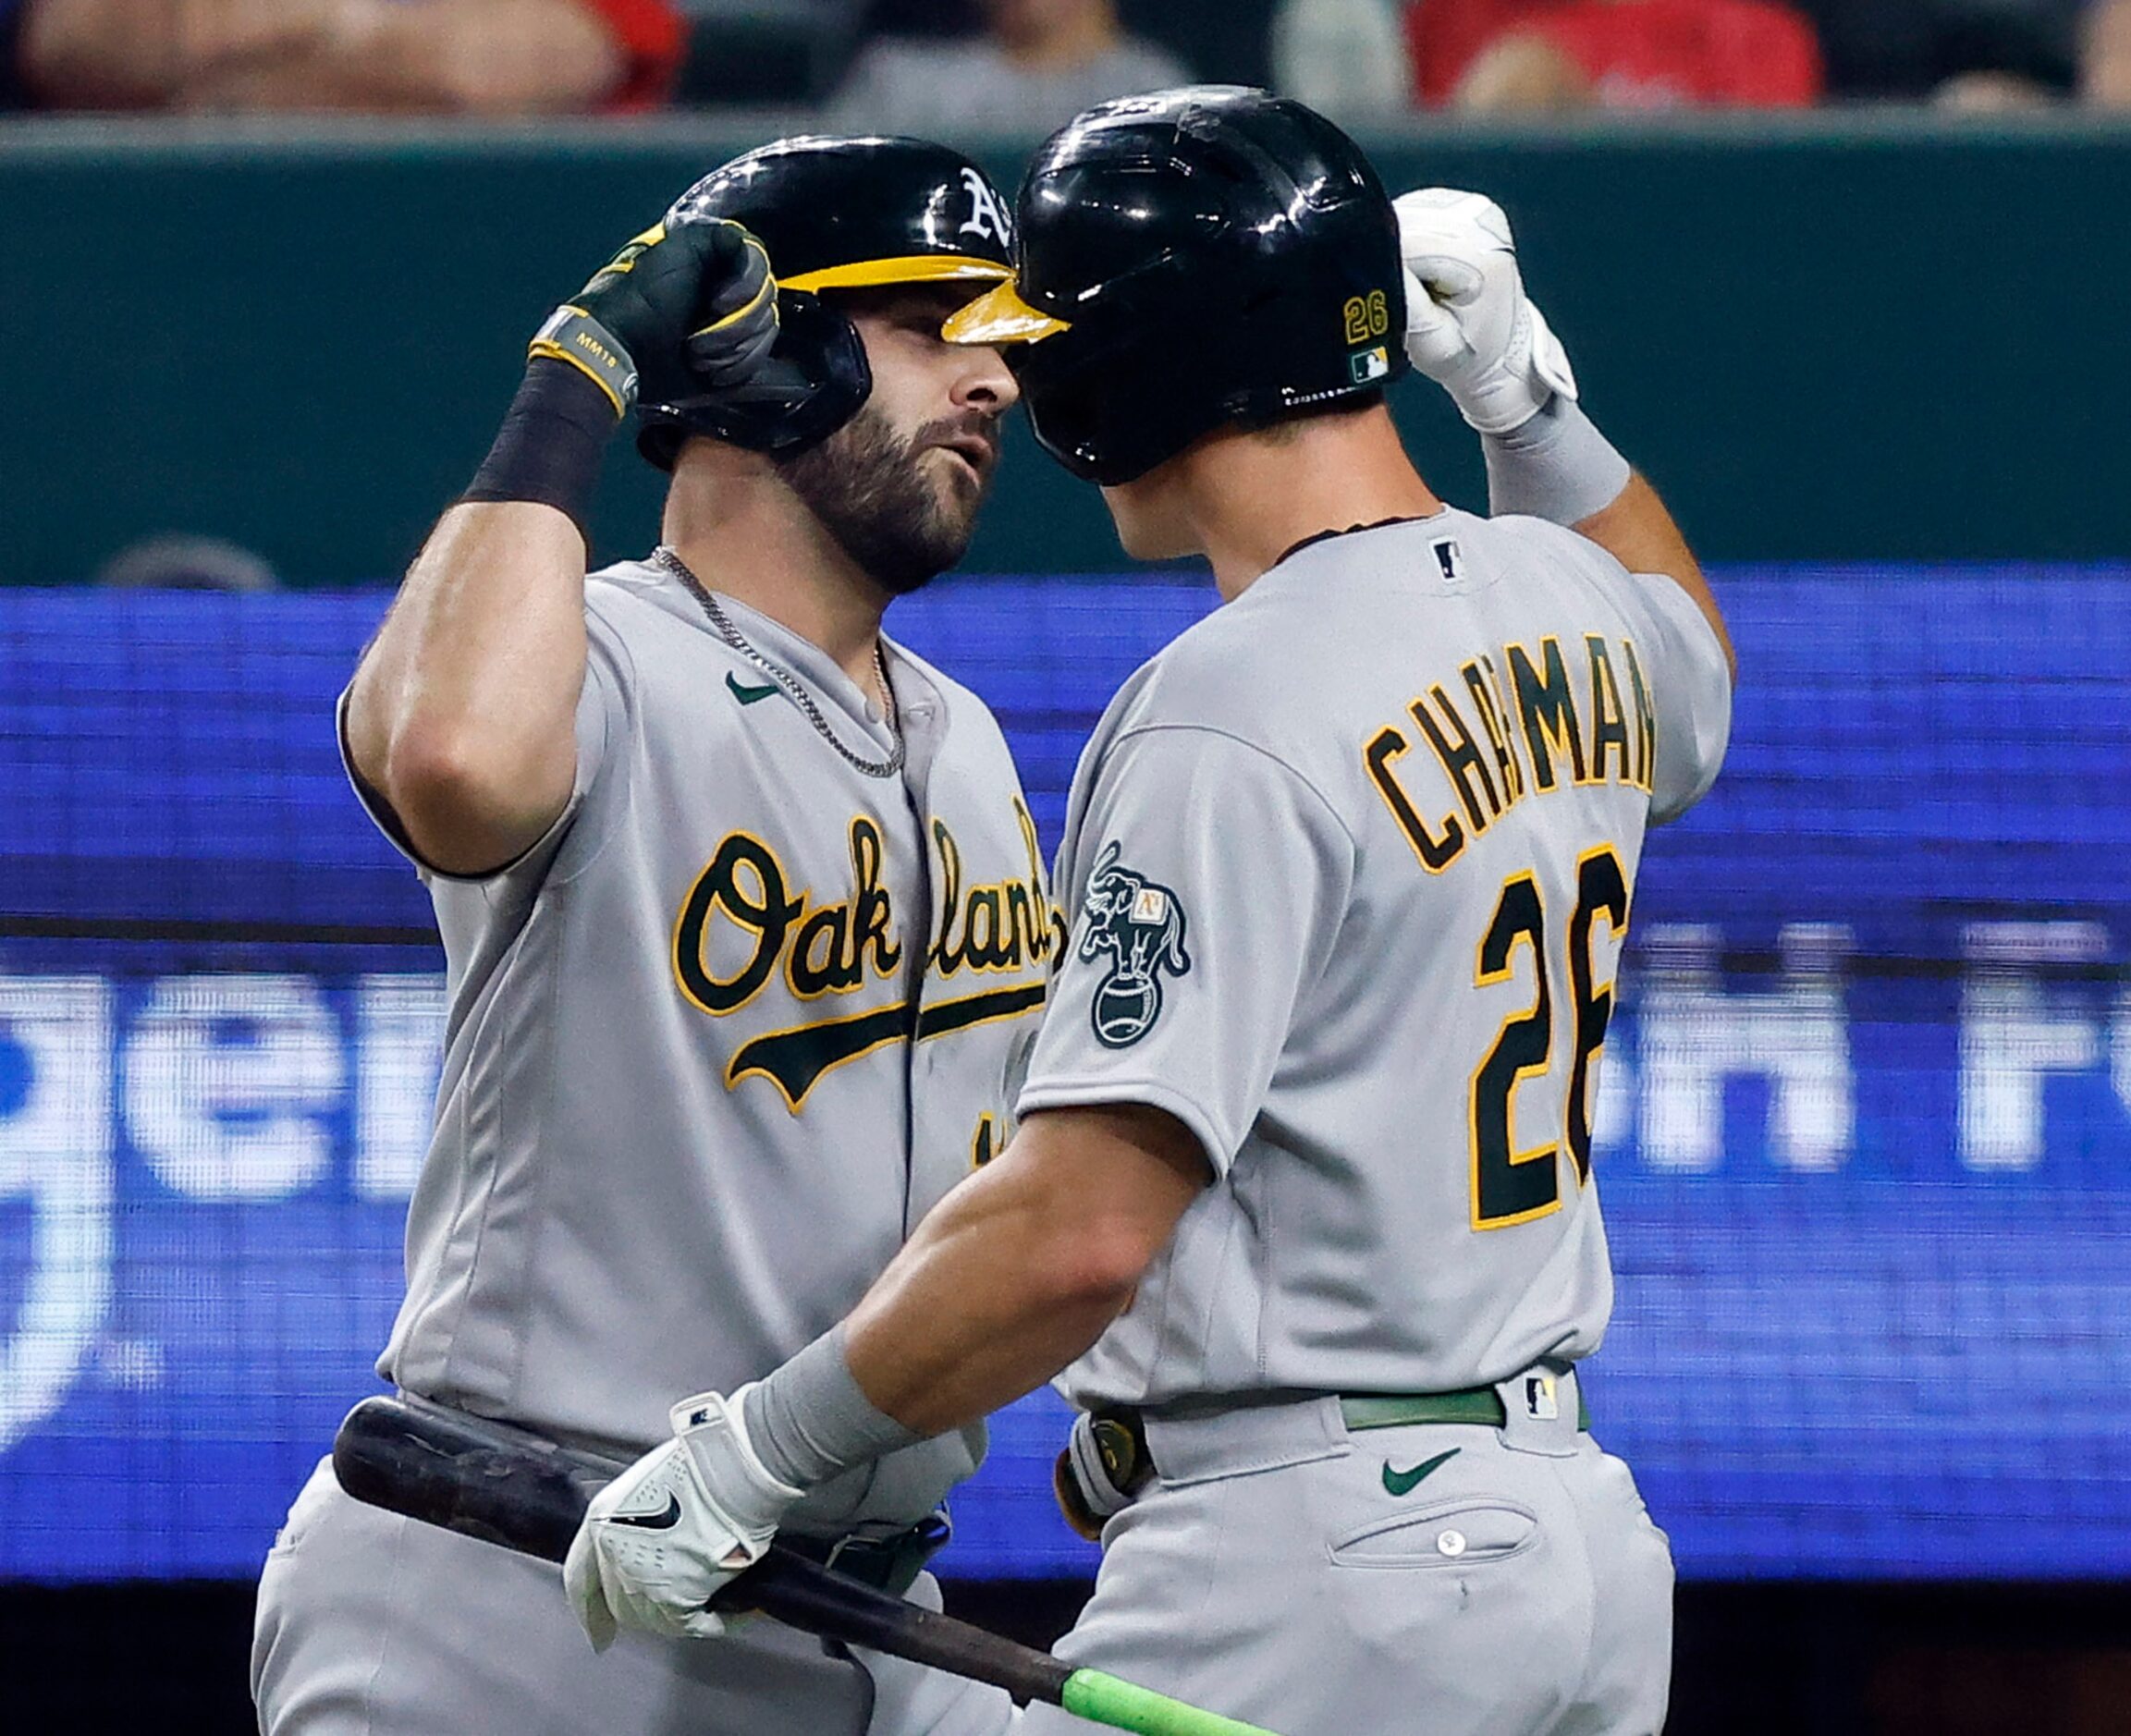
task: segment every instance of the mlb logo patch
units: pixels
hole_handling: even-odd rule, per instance
[[[1549,1421],[1557,1419],[1560,1414],[1555,1378],[1549,1375],[1527,1375],[1525,1381],[1525,1400],[1528,1415],[1535,1420]]]
[[[1130,918],[1136,923],[1152,924],[1164,923],[1167,919],[1169,908],[1168,897],[1163,889],[1152,886],[1143,887],[1134,897]]]
[[[1350,354],[1350,371],[1353,385],[1362,385],[1388,377],[1391,370],[1388,349],[1382,346],[1368,348]]]

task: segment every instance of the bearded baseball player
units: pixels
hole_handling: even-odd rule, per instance
[[[1005,1154],[941,1203],[850,1317],[761,1383],[676,1407],[676,1434],[594,1501],[565,1573],[586,1626],[709,1632],[701,1604],[821,1482],[976,1418],[1055,1373],[1083,1412],[1060,1465],[1061,1500],[1106,1546],[1096,1594],[1060,1654],[1284,1734],[1658,1731],[1668,1700],[1672,1560],[1623,1462],[1599,1449],[1577,1376],[1609,1317],[1612,1287],[1591,1157],[1590,1114],[1646,828],[1685,812],[1716,776],[1730,727],[1732,658],[1718,608],[1664,507],[1578,410],[1565,355],[1524,294],[1507,223],[1484,199],[1434,190],[1392,206],[1354,145],[1314,112],[1255,92],[1197,88],[1097,106],[1043,148],[1021,193],[1017,276],[949,322],[963,341],[1021,345],[1015,369],[1041,443],[1103,490],[1128,553],[1206,556],[1225,605],[1133,677],[1082,757],[1058,864],[1072,923]],[[1408,460],[1381,397],[1410,359],[1446,387],[1487,444],[1494,518],[1447,508]],[[652,1510],[679,1513],[656,1553],[632,1524]]]
[[[1016,388],[997,348],[944,342],[942,321],[1010,274],[1007,216],[981,170],[952,152],[909,141],[800,139],[748,153],[704,179],[541,328],[518,397],[470,493],[442,518],[344,697],[340,723],[349,774],[374,817],[429,883],[450,969],[447,1050],[435,1135],[410,1211],[407,1295],[379,1371],[405,1390],[624,1461],[671,1436],[667,1397],[757,1379],[827,1330],[858,1301],[916,1223],[1005,1125],[1009,1051],[1030,1041],[1056,940],[1033,828],[1000,730],[977,698],[883,636],[884,608],[961,556]],[[297,1500],[261,1580],[252,1685],[266,1736],[663,1736],[663,1732],[967,1733],[1001,1729],[1011,1710],[1002,1693],[757,1621],[716,1648],[638,1636],[595,1658],[576,1629],[555,1568],[353,1502],[323,1465]],[[937,1598],[922,1566],[945,1529],[935,1510],[983,1451],[974,1418],[824,1484],[778,1517],[801,1549],[869,1583]],[[581,522],[606,443],[633,402],[644,455],[671,473],[659,550],[588,576]]]

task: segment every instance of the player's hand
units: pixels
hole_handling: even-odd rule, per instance
[[[692,214],[685,197],[659,225],[634,238],[545,323],[530,345],[533,357],[551,357],[575,365],[600,385],[614,404],[618,421],[642,394],[652,402],[741,385],[764,366],[779,333],[777,286],[762,242],[737,222]]]
[[[683,1401],[670,1412],[676,1438],[639,1459],[594,1498],[566,1557],[563,1578],[569,1598],[595,1649],[604,1650],[624,1625],[671,1637],[715,1637],[724,1631],[724,1620],[705,1606],[718,1590],[762,1558],[787,1510],[802,1494],[769,1474],[746,1435],[740,1392],[729,1398],[708,1392]]]
[[[1531,419],[1557,394],[1574,400],[1578,393],[1566,352],[1524,289],[1509,221],[1497,203],[1482,195],[1446,189],[1428,189],[1404,194],[1394,202],[1407,282],[1406,352],[1415,368],[1446,388],[1467,422],[1481,433],[1506,434]]]

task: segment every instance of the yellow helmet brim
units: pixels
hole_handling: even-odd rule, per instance
[[[926,254],[862,261],[777,279],[780,287],[810,292],[839,288],[854,288],[956,281],[1001,282],[1011,275],[1007,267],[995,261],[965,254]]]
[[[1045,313],[1022,300],[1011,279],[997,286],[949,318],[942,326],[942,336],[949,343],[976,346],[1032,343],[1070,328],[1070,323]]]

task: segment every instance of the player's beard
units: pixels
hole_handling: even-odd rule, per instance
[[[969,492],[954,507],[943,506],[937,488],[919,465],[923,454],[965,428],[964,422],[929,423],[906,440],[900,437],[878,410],[868,404],[833,436],[778,464],[782,477],[850,558],[891,595],[908,594],[957,564],[967,550],[984,488]],[[979,418],[987,438],[997,439],[989,418]]]

